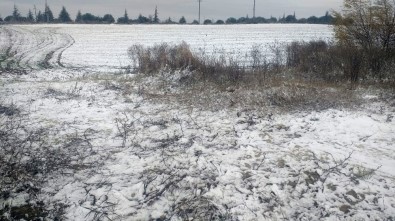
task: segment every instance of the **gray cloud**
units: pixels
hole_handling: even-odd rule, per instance
[[[98,15],[103,15],[110,12],[116,18],[123,15],[125,9],[127,10],[130,18],[136,18],[140,13],[146,16],[152,15],[156,6],[158,7],[159,17],[163,20],[169,17],[178,20],[181,16],[185,16],[189,22],[197,18],[198,10],[198,4],[197,0],[168,0],[164,1],[152,0],[48,0],[48,3],[56,17],[64,4],[67,9],[73,18],[79,9],[84,13],[89,12]],[[342,4],[342,0],[327,0],[323,1],[319,0],[256,0],[256,15],[265,17],[276,16],[274,17],[296,13],[297,17],[307,17],[313,15],[321,16],[327,11],[333,9],[338,10]],[[202,8],[202,19],[224,19],[231,17],[252,16],[252,12],[253,0],[203,0],[201,4]],[[16,4],[22,15],[26,15],[29,9],[33,9],[35,4],[38,11],[44,9],[45,0],[1,0],[0,5],[0,14],[3,18],[12,13],[14,3]]]

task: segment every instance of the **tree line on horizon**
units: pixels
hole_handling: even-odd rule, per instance
[[[15,4],[14,6],[12,14],[3,19],[0,15],[0,23],[5,23],[18,24],[23,23],[27,24],[40,23],[62,23],[93,24],[110,24],[114,23],[121,24],[185,24],[189,23],[183,15],[178,21],[173,21],[170,17],[162,21],[158,18],[158,10],[156,6],[154,14],[147,17],[140,14],[136,19],[130,19],[126,9],[124,15],[116,20],[111,14],[105,14],[103,17],[94,15],[90,13],[83,13],[79,10],[75,19],[73,20],[64,6],[62,8],[57,18],[55,17],[50,7],[46,4],[43,11],[39,10],[37,13],[35,9],[34,15],[30,8],[26,16],[22,16],[17,6]],[[206,25],[213,24],[251,24],[274,23],[278,23],[323,24],[332,24],[334,20],[333,16],[327,12],[324,16],[319,17],[313,16],[298,19],[295,14],[286,16],[285,14],[281,17],[277,18],[272,16],[270,18],[258,17],[254,17],[250,18],[249,16],[237,18],[231,17],[225,20],[216,20],[207,19],[202,22]],[[190,24],[200,24],[198,20],[193,20]]]

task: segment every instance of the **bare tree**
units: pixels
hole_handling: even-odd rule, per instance
[[[373,3],[369,0],[344,0],[343,12],[335,12],[335,34],[339,44],[360,52],[362,58],[368,66],[368,71],[374,75],[378,75],[381,73],[384,63],[395,57],[395,1],[385,0],[378,0]]]

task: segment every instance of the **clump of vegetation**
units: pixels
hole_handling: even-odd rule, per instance
[[[60,218],[66,205],[48,205],[39,199],[43,186],[48,180],[61,174],[69,173],[74,171],[92,167],[93,163],[88,159],[92,154],[92,147],[89,140],[86,136],[72,135],[64,137],[58,137],[48,128],[39,127],[35,129],[33,124],[28,122],[26,116],[17,108],[13,106],[0,105],[0,199],[3,203],[0,206],[0,219],[11,220],[27,219],[28,220],[36,220],[43,217],[54,218]],[[21,196],[25,197],[23,203],[12,203],[12,200]]]
[[[173,70],[178,69],[191,68],[195,67],[199,65],[199,61],[197,59],[192,53],[189,46],[184,42],[178,45],[170,45],[166,43],[163,43],[159,45],[155,45],[152,47],[145,47],[141,45],[135,45],[128,49],[128,53],[131,58],[132,59],[136,69],[140,72],[148,74],[156,73],[160,70],[164,68]]]
[[[330,73],[335,77],[340,78],[341,73],[338,73],[338,58],[336,55],[336,50],[334,45],[323,41],[312,41],[310,42],[293,42],[286,47],[286,67],[295,69],[301,73],[310,73],[310,77],[321,78],[328,80],[332,80]]]
[[[153,75],[158,74],[162,70],[173,72],[177,70],[187,70],[196,74],[190,76],[195,80],[204,81],[209,80],[218,83],[236,83],[240,81],[242,76],[246,73],[246,69],[241,64],[241,63],[231,58],[227,58],[224,56],[217,57],[211,56],[203,56],[191,51],[189,45],[184,42],[178,45],[171,45],[164,43],[150,47],[145,47],[141,45],[135,45],[129,48],[128,52],[135,65],[135,69],[139,72],[144,74]]]

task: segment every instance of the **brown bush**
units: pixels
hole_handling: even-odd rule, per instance
[[[287,63],[287,67],[297,68],[300,72],[317,74],[319,76],[324,77],[330,73],[334,72],[336,68],[336,57],[334,54],[334,49],[333,45],[329,44],[324,41],[311,41],[309,42],[293,42],[286,47]]]
[[[193,67],[198,66],[198,62],[192,53],[188,45],[184,42],[178,45],[171,45],[164,43],[150,47],[145,47],[141,45],[134,45],[128,49],[128,53],[130,57],[133,61],[135,67],[139,72],[147,74],[156,74],[159,70],[164,68],[172,70],[189,68],[193,69]]]
[[[207,80],[216,82],[221,84],[229,82],[234,83],[239,82],[245,73],[245,69],[240,65],[239,61],[223,56],[218,57],[204,56],[199,56],[191,51],[189,45],[183,42],[178,45],[171,45],[164,43],[150,47],[145,47],[141,45],[135,45],[129,48],[128,53],[134,64],[137,71],[144,74],[154,75],[160,72],[160,70],[172,71],[189,69],[188,70],[195,73],[194,80]]]
[[[328,82],[340,82],[349,81],[353,83],[362,82],[371,82],[377,80],[385,80],[389,82],[393,82],[395,77],[392,70],[395,68],[395,59],[385,59],[386,56],[384,51],[377,50],[373,54],[367,55],[362,48],[352,45],[346,44],[328,43],[321,41],[312,41],[308,42],[293,42],[286,46],[286,65],[288,69],[296,70],[296,74],[308,79],[322,80]]]

